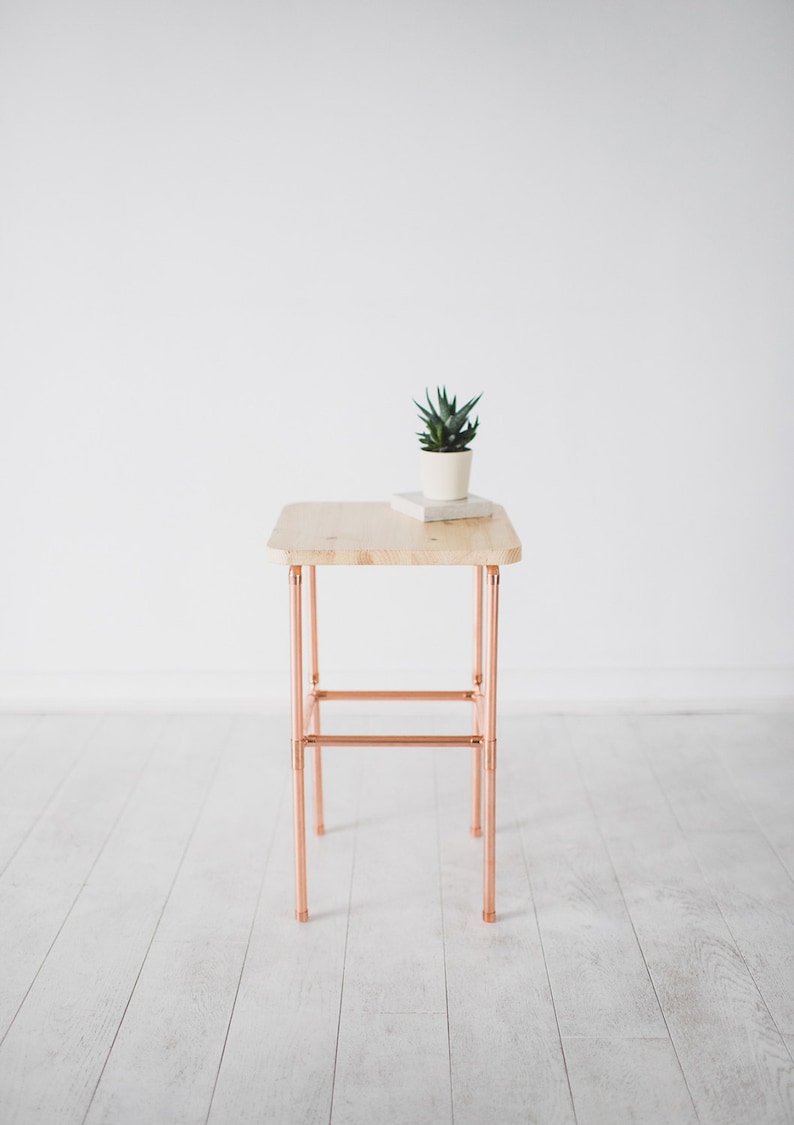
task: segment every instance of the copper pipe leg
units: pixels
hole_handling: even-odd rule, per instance
[[[480,693],[482,681],[482,625],[483,593],[482,570],[481,566],[474,566],[473,571],[473,591],[474,595],[473,622],[472,682],[475,693]],[[471,814],[470,831],[472,836],[479,837],[482,833],[481,811],[482,799],[481,791],[482,761],[481,747],[477,746],[472,749],[471,776]],[[472,730],[474,734],[482,733],[479,726],[476,698],[473,705]]]
[[[313,778],[314,800],[314,830],[316,835],[324,835],[323,809],[322,770],[321,746],[316,744],[313,748]],[[316,717],[314,733],[319,733],[319,721]]]
[[[484,759],[484,836],[483,921],[495,922],[495,837],[496,785],[496,704],[499,568],[495,566],[487,566],[487,614],[486,643]]]
[[[318,657],[317,606],[316,585],[316,569],[314,565],[306,566],[307,575],[308,627],[308,646],[309,678],[312,689],[316,687],[319,682]]]
[[[302,923],[308,920],[306,877],[305,821],[304,784],[304,767],[292,767],[293,786],[294,834],[295,868],[295,881],[296,895],[295,918]]]
[[[484,770],[485,835],[484,844],[484,892],[483,921],[492,922],[496,921],[495,904],[495,806],[496,772],[494,768]],[[492,747],[495,756],[495,743]]]
[[[482,660],[482,628],[483,606],[483,582],[482,567],[474,566],[473,572],[474,611],[473,616],[473,652],[472,657],[473,681],[474,689],[478,690],[482,682],[483,675]]]
[[[307,572],[308,644],[309,677],[311,690],[315,692],[319,681],[318,645],[316,579],[316,567],[312,565],[306,567]],[[314,832],[318,835],[324,834],[322,769],[322,748],[318,745],[313,748],[313,796]],[[315,700],[311,731],[316,734],[320,733],[319,701]]]
[[[292,731],[293,823],[295,867],[295,918],[302,922],[308,919],[306,875],[304,775],[304,739],[302,685],[302,625],[301,610],[302,578],[300,566],[290,566],[289,573],[290,615],[291,725]]]
[[[470,832],[473,837],[480,837],[482,833],[482,815],[481,811],[482,803],[482,748],[480,744],[472,747],[471,764],[471,815]],[[472,734],[481,735],[476,702],[473,707],[472,726]]]
[[[475,746],[472,750],[471,773],[471,822],[470,831],[472,836],[477,837],[482,836],[481,813],[481,805],[482,801],[481,792],[482,762],[481,746]],[[477,726],[476,721],[473,726],[473,731],[477,733]]]

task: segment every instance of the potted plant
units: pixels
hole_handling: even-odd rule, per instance
[[[426,498],[440,500],[458,500],[467,498],[471,466],[472,452],[469,446],[476,435],[479,419],[469,422],[469,414],[482,396],[477,396],[458,409],[455,396],[450,400],[445,387],[437,390],[437,402],[434,406],[426,389],[426,394],[429,410],[414,400],[419,410],[419,416],[426,428],[418,434],[422,450],[420,454],[423,489]]]

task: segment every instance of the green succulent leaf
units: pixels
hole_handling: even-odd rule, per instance
[[[454,431],[460,430],[461,427],[465,422],[469,414],[482,396],[479,395],[467,403],[456,413],[451,416],[448,422],[449,427]]]
[[[475,419],[473,423],[469,419],[470,412],[483,396],[478,395],[457,410],[457,396],[450,397],[445,386],[436,388],[436,404],[430,399],[429,389],[426,388],[426,397],[429,409],[414,400],[414,405],[418,408],[420,421],[425,425],[425,431],[418,433],[422,447],[431,451],[452,452],[465,450],[476,434],[480,419]]]

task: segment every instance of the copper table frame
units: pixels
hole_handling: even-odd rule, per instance
[[[324,834],[321,747],[326,746],[471,746],[471,835],[484,837],[483,878],[483,922],[496,921],[495,900],[496,709],[499,571],[498,565],[473,566],[473,625],[472,688],[461,691],[327,691],[319,688],[316,576],[315,565],[289,565],[291,737],[295,874],[296,920],[308,921],[305,825],[305,750],[313,749],[314,832]],[[472,704],[472,732],[459,735],[333,735],[320,732],[320,702],[342,700],[464,701]],[[309,692],[303,696],[303,648],[302,593],[304,569],[307,577]],[[485,602],[485,664],[483,670],[483,607]],[[485,574],[486,594],[483,598],[483,570]]]

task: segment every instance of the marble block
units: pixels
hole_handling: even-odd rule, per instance
[[[421,491],[409,493],[394,494],[391,499],[392,509],[423,522],[487,517],[493,514],[494,504],[489,500],[470,494],[463,500],[438,500],[426,498]]]

